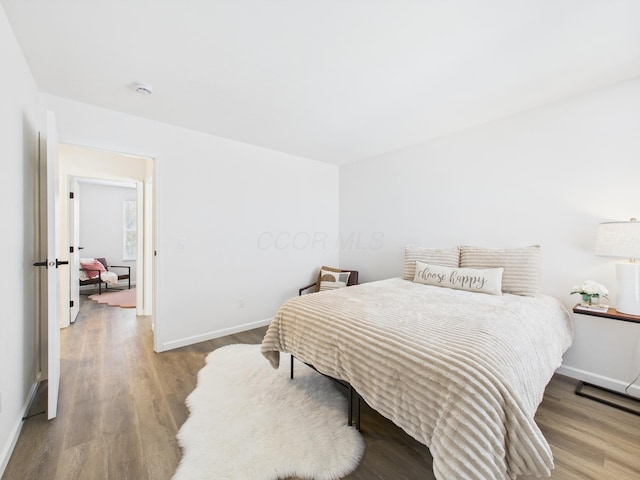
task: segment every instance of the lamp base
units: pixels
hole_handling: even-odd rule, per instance
[[[640,316],[640,263],[620,263],[616,265],[617,285],[618,289],[616,310],[621,313]]]

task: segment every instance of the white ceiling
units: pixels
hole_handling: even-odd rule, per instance
[[[107,0],[0,0],[41,91],[88,103],[309,158],[339,164],[365,158],[436,137],[477,124],[640,75],[640,0]],[[146,97],[134,93],[134,82],[146,82],[154,87],[154,95]]]

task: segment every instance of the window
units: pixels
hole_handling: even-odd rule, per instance
[[[137,244],[137,240],[136,201],[126,200],[123,203],[123,260],[128,261],[136,260]]]

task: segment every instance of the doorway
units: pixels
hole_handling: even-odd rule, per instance
[[[69,181],[69,208],[70,282],[70,311],[69,322],[73,324],[79,312],[78,300],[81,294],[88,294],[87,290],[96,290],[98,279],[87,282],[88,278],[79,263],[103,257],[108,264],[112,282],[117,281],[112,276],[123,277],[119,284],[100,285],[99,292],[114,295],[122,300],[126,298],[126,304],[136,303],[135,298],[138,289],[143,289],[144,280],[137,281],[138,245],[138,233],[143,231],[142,225],[138,225],[137,219],[142,217],[143,205],[137,201],[137,188],[144,188],[137,182],[119,182],[73,176]],[[125,288],[130,291],[118,294],[116,290]]]
[[[60,326],[65,327],[73,322],[78,312],[76,307],[79,303],[79,260],[81,253],[78,249],[77,235],[72,236],[78,229],[79,215],[78,202],[79,183],[83,182],[100,184],[123,185],[135,188],[137,237],[136,244],[136,258],[134,274],[136,278],[136,315],[152,316],[153,294],[153,197],[152,193],[153,177],[153,158],[144,157],[77,146],[60,144],[59,149],[59,171],[61,210],[60,237],[61,253],[70,258],[70,267],[61,279],[60,304]],[[122,205],[113,205],[113,209],[122,209]]]

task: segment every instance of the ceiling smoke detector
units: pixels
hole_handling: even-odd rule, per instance
[[[153,93],[153,89],[150,85],[146,84],[139,83],[135,85],[135,91],[140,94],[145,96],[149,96]]]

